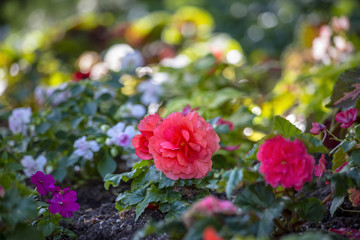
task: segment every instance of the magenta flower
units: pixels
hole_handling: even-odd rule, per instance
[[[53,199],[49,201],[50,205],[49,204],[49,209],[50,213],[54,214],[59,213],[63,217],[71,217],[73,214],[73,212],[79,210],[80,207],[78,203],[76,203],[77,198],[76,196],[76,192],[74,191],[69,191],[69,188],[65,188],[58,193],[54,195]]]
[[[187,104],[183,110],[182,110],[181,114],[184,116],[186,116],[188,113],[196,111],[200,108],[199,107],[191,109],[191,107],[188,103],[188,106]]]
[[[45,196],[47,192],[47,191],[51,192],[55,189],[54,182],[55,184],[55,180],[50,174],[46,175],[42,172],[41,171],[37,171],[31,178],[31,182],[36,185],[37,189],[37,190],[41,195]]]
[[[322,153],[320,160],[319,159],[319,164],[315,166],[315,168],[314,175],[320,178],[325,171],[326,169],[325,155],[323,154]]]
[[[227,125],[229,127],[229,131],[235,130],[234,129],[234,124],[230,121],[224,120],[223,118],[219,118],[217,122],[216,121],[216,125],[220,126],[221,125]]]
[[[329,231],[339,234],[352,239],[356,239],[360,238],[360,232],[354,229],[346,228],[342,228],[338,229],[330,228]]]
[[[341,123],[340,127],[343,128],[348,128],[354,123],[356,119],[358,114],[358,110],[356,108],[352,108],[342,112],[340,112],[336,114],[335,119],[337,122]]]
[[[312,130],[311,128],[310,133],[315,134],[313,135],[317,135],[324,131],[327,128],[324,125],[316,122],[313,122],[312,125]]]
[[[234,151],[240,148],[241,145],[240,144],[238,145],[231,145],[220,147],[223,149],[227,151]]]

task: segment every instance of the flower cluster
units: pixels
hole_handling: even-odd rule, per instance
[[[76,148],[76,150],[74,152],[76,155],[84,158],[88,160],[90,160],[93,158],[93,154],[94,152],[98,152],[100,149],[100,147],[96,141],[92,140],[91,141],[87,141],[85,136],[82,137],[74,142],[74,148]]]
[[[257,154],[257,158],[261,163],[259,172],[263,174],[266,182],[275,188],[280,184],[285,188],[290,188],[294,187],[297,191],[303,187],[304,183],[311,181],[315,165],[315,161],[313,157],[307,153],[305,146],[301,141],[297,139],[294,141],[287,140],[279,135],[275,137],[267,140],[261,145]]]
[[[30,122],[30,121],[32,114],[31,108],[16,108],[18,109],[14,109],[8,120],[10,129],[13,134],[17,134],[19,133],[23,135],[26,135],[27,131],[27,126]]]
[[[177,112],[171,114],[166,118],[162,119],[156,114],[148,116],[141,121],[138,127],[141,134],[134,137],[132,141],[136,153],[138,157],[145,160],[154,159],[155,166],[169,178],[173,180],[181,179],[202,178],[211,170],[212,163],[211,156],[220,148],[219,144],[220,140],[210,124],[205,121],[197,112],[191,112],[185,115]]]
[[[135,136],[136,132],[135,128],[132,126],[126,126],[125,128],[125,124],[121,122],[119,122],[113,127],[109,129],[106,133],[109,138],[107,139],[106,144],[109,145],[115,145],[123,147],[129,147],[131,142],[131,139]]]
[[[36,185],[38,191],[42,196],[46,196],[48,192],[52,194],[52,199],[48,200],[50,213],[54,214],[59,213],[63,217],[67,218],[72,216],[74,211],[79,210],[79,204],[75,202],[77,199],[75,191],[71,191],[67,188],[61,189],[60,187],[53,185],[55,184],[55,180],[50,174],[46,175],[42,172],[38,170],[31,178],[31,182]]]

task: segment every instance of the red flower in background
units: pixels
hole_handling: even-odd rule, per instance
[[[324,131],[327,128],[324,125],[316,122],[313,122],[312,125],[312,130],[311,128],[310,133],[315,134],[313,135],[317,135]]]
[[[90,76],[90,73],[75,72],[73,75],[72,79],[74,80],[72,81],[78,82],[87,78]]]
[[[203,232],[203,240],[223,240],[218,234],[216,230],[213,227],[209,226],[205,228]]]
[[[343,128],[349,128],[356,120],[358,114],[358,110],[356,108],[352,108],[345,111],[341,112],[340,112],[336,114],[335,119],[337,122],[341,123],[340,127]]]
[[[289,188],[293,187],[297,190],[299,190],[303,187],[304,183],[311,181],[315,165],[315,160],[311,155],[307,153],[305,145],[299,140],[292,141],[284,139],[281,135],[275,137],[267,140],[261,145],[257,154],[257,158],[261,163],[259,172],[263,174],[266,182],[275,188],[280,184],[285,188]]]

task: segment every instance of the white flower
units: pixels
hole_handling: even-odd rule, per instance
[[[97,142],[93,140],[89,141],[87,141],[85,136],[82,137],[74,142],[74,148],[76,148],[75,152],[74,150],[74,154],[75,154],[86,159],[91,160],[93,157],[93,152],[97,152],[101,149],[100,148]]]
[[[135,51],[124,55],[126,56],[122,59],[121,66],[121,70],[123,70],[129,72],[134,72],[136,68],[140,67],[144,65],[144,60],[140,52],[139,51]]]
[[[159,100],[159,98],[162,94],[162,89],[161,85],[155,84],[150,80],[148,80],[140,83],[137,88],[138,92],[142,93],[141,97],[140,98],[141,102],[145,105],[148,105],[152,103],[157,103]]]
[[[166,67],[168,67],[178,69],[186,67],[190,62],[190,60],[186,55],[182,54],[179,55],[173,58],[165,58],[162,60],[161,60],[160,64]]]
[[[125,123],[119,122],[113,127],[109,129],[106,133],[109,138],[106,142],[107,145],[115,145],[125,147],[132,147],[131,142],[132,138],[136,135],[136,131],[134,127],[133,126],[129,126],[125,127]]]
[[[8,120],[9,122],[9,127],[12,133],[15,134],[21,133],[22,135],[26,135],[27,130],[27,126],[30,122],[30,120],[32,113],[30,106],[29,108],[20,108],[14,109]]]
[[[113,71],[119,71],[121,70],[122,62],[123,58],[129,53],[135,52],[134,51],[129,45],[125,44],[115,44],[117,45],[113,45],[107,52],[104,57],[104,61],[109,69]]]
[[[47,161],[47,159],[42,155],[38,156],[36,160],[31,156],[27,155],[26,155],[22,158],[21,163],[24,167],[25,167],[24,172],[27,177],[30,177],[38,171],[44,171],[44,167]]]

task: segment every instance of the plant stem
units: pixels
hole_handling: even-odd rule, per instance
[[[324,205],[329,201],[330,201],[333,195],[334,191],[331,191],[330,194],[323,199],[322,204]]]
[[[328,130],[326,128],[326,132],[330,134],[333,138],[331,138],[337,141],[341,142],[342,140],[338,138]]]
[[[350,210],[344,209],[340,207],[339,208],[339,209],[345,212],[351,212],[356,213],[360,213],[360,210]]]

